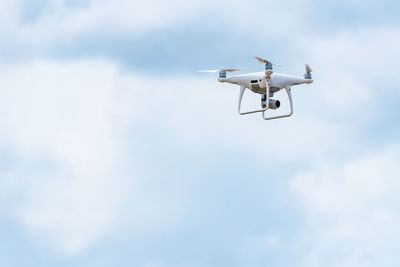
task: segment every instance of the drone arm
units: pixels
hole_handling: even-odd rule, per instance
[[[264,120],[269,120],[276,119],[280,118],[289,117],[293,114],[293,102],[292,98],[291,89],[290,87],[286,87],[285,89],[287,93],[289,99],[290,107],[290,112],[288,114],[276,116],[269,117],[265,117],[265,111],[263,112],[263,116]]]

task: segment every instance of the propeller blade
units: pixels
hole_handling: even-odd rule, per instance
[[[220,71],[221,70],[197,70],[197,72],[210,73],[216,73]]]
[[[234,72],[243,70],[247,70],[249,68],[232,68],[230,69],[223,69],[227,72]]]
[[[247,68],[221,68],[223,69],[213,70],[197,70],[197,72],[215,73],[222,71],[230,72],[234,72],[243,70],[247,70]]]
[[[267,64],[269,63],[275,66],[281,67],[284,65],[276,64],[268,60],[255,56],[254,57],[259,63],[263,64]]]
[[[264,64],[268,63],[269,61],[265,59],[255,56],[254,57],[259,63]]]
[[[307,73],[308,73],[312,72],[312,70],[310,66],[311,65],[305,64],[305,68]]]

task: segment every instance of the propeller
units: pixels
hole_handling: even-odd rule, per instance
[[[221,68],[223,69],[211,70],[198,70],[197,72],[215,73],[222,71],[229,72],[234,72],[243,70],[247,70],[247,68]]]
[[[306,73],[311,73],[312,71],[312,70],[309,64],[305,64]]]
[[[282,66],[278,64],[276,64],[268,60],[255,56],[254,58],[260,63],[263,64],[265,64],[265,73],[267,78],[268,78],[272,75],[273,71],[273,65],[278,66]]]
[[[304,75],[304,78],[307,79],[312,79],[312,75],[311,74],[312,70],[310,66],[311,65],[305,64],[305,68],[306,72]]]
[[[270,64],[276,66],[283,66],[279,64],[276,64],[268,60],[255,56],[254,58],[260,63],[263,64]]]
[[[197,72],[215,73],[219,72],[219,78],[226,78],[226,72],[234,72],[248,69],[246,68],[221,68],[223,69],[213,70],[198,70]]]

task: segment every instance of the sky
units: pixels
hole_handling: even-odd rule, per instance
[[[400,56],[400,2],[387,0],[379,1],[340,0],[334,1],[299,0],[266,1],[98,0],[0,0],[0,193],[0,266],[123,266],[156,267],[251,266],[340,267],[398,266],[400,230],[400,176],[399,76],[397,67]],[[195,70],[225,67],[248,67],[250,72],[264,69],[252,56],[264,57],[282,65],[277,71],[302,76],[305,62],[313,67],[314,84],[292,87],[295,114],[290,118],[266,122],[258,115],[238,116],[237,107],[238,86],[218,83],[215,75],[199,73]],[[245,107],[260,103],[257,96],[246,93]]]

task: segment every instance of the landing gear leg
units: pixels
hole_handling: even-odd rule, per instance
[[[266,117],[265,115],[266,111],[263,112],[263,116],[264,120],[269,120],[276,119],[280,118],[289,117],[293,114],[293,103],[292,98],[291,89],[290,87],[286,87],[285,90],[288,96],[289,101],[290,105],[290,112],[288,114],[276,116],[270,117]]]
[[[244,112],[241,111],[241,104],[243,95],[246,88],[245,86],[241,86],[240,89],[238,104],[238,113],[241,115],[245,115],[254,113],[263,112],[267,110],[268,109],[267,105],[261,109],[260,110],[256,110]]]

